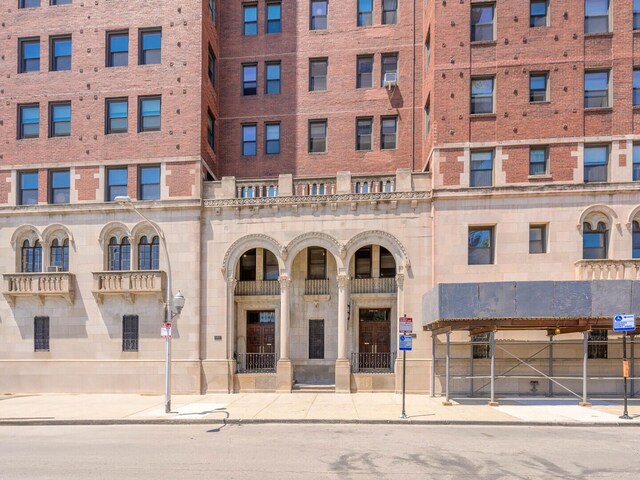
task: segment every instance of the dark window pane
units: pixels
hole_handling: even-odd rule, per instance
[[[162,31],[154,31],[152,32],[144,32],[141,34],[142,46],[142,57],[140,63],[143,64],[161,64],[161,55]]]
[[[530,75],[530,102],[539,102],[547,100],[547,74],[541,74],[537,75]]]
[[[381,121],[381,149],[395,149],[397,141],[397,118],[383,118]]]
[[[128,64],[128,46],[129,44],[128,33],[121,33],[117,34],[108,34],[108,67],[127,66]]]
[[[326,130],[327,126],[326,122],[310,122],[309,127],[309,152],[314,153],[326,152]]]
[[[584,179],[585,183],[592,182],[605,182],[608,178],[608,162],[609,150],[607,146],[592,146],[584,148]]]
[[[479,152],[471,152],[470,187],[486,187],[492,185],[493,169],[493,151],[483,151]]]
[[[281,5],[278,1],[278,3],[267,3],[267,33],[281,33]]]
[[[532,254],[546,253],[546,225],[536,225],[534,226],[530,226],[529,235],[529,253]]]
[[[257,24],[257,6],[253,5],[247,5],[243,7],[243,12],[244,26],[243,31],[244,35],[250,36],[257,35],[258,31]]]
[[[373,5],[373,0],[358,0],[358,17],[357,26],[368,26],[372,25],[372,21],[373,13],[372,15]]]
[[[122,348],[123,352],[137,352],[138,350],[139,322],[138,315],[125,315],[123,318],[123,327]]]
[[[20,40],[20,73],[32,72],[36,72],[40,71],[40,43],[38,38],[33,40]]]
[[[326,60],[315,60],[310,62],[310,82],[309,91],[323,91],[327,89],[327,77],[328,65]]]
[[[468,249],[468,262],[470,265],[485,264],[493,264],[493,228],[469,228]]]
[[[47,353],[50,349],[49,317],[39,316],[34,318],[34,351],[39,352],[43,351]]]
[[[493,113],[493,103],[494,78],[483,78],[481,79],[472,79],[471,90],[471,114]]]
[[[280,94],[280,77],[281,73],[280,64],[266,64],[266,94]]]
[[[490,41],[494,40],[494,5],[477,5],[471,7],[471,41]]]
[[[530,27],[547,26],[547,0],[531,0],[530,7]]]
[[[107,133],[124,133],[128,131],[128,99],[112,99],[107,101]]]
[[[356,150],[372,150],[372,126],[373,122],[372,119],[358,119],[356,123]]]
[[[41,0],[20,0],[19,7],[20,8],[33,8],[40,7],[41,3]]]
[[[140,200],[156,200],[160,199],[160,166],[150,166],[148,167],[140,167],[139,173],[140,175]]]
[[[357,88],[370,88],[373,86],[372,83],[373,78],[372,74],[373,70],[373,57],[359,57],[357,60]]]
[[[63,104],[52,104],[50,112],[51,116],[51,136],[55,137],[60,136],[69,136],[71,132],[71,105],[67,103]]]
[[[244,65],[243,68],[243,95],[247,96],[252,95],[257,95],[257,66],[253,65]]]
[[[267,124],[265,128],[266,144],[266,154],[280,154],[280,124]]]
[[[39,135],[39,105],[34,105],[32,106],[19,106],[19,115],[20,129],[18,133],[18,138],[37,138]]]
[[[139,129],[141,132],[150,131],[156,131],[161,129],[161,99],[156,97],[151,98],[140,98],[140,116],[141,124]]]
[[[633,148],[633,177],[632,177],[634,181],[640,181],[640,145],[634,145]]]
[[[315,0],[311,2],[311,14],[310,29],[314,30],[327,29],[327,12],[328,2],[325,0],[321,0],[319,1]]]
[[[585,10],[584,29],[585,33],[605,33],[609,31],[609,0],[585,0]]]
[[[530,175],[542,175],[546,173],[546,169],[548,152],[547,148],[530,148]]]
[[[383,10],[382,19],[382,24],[397,24],[397,16],[398,0],[383,0],[382,3]]]
[[[71,70],[71,57],[72,45],[71,38],[66,37],[64,38],[56,38],[52,39],[52,62],[51,69],[56,71]]]

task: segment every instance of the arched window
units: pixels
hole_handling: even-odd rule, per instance
[[[128,238],[124,237],[119,244],[115,236],[110,239],[108,249],[108,265],[110,271],[123,271],[130,270],[130,243]]]
[[[56,267],[60,270],[65,272],[69,271],[69,243],[68,239],[64,239],[61,243],[58,239],[54,239],[51,244],[50,253],[50,267]]]
[[[276,197],[277,195],[277,188],[273,185],[269,185],[268,190],[268,197]]]
[[[592,229],[591,225],[586,221],[583,226],[583,259],[607,259],[608,243],[608,230],[606,224],[603,222],[598,222],[596,228]]]
[[[24,240],[22,248],[22,272],[28,273],[42,272],[42,248],[40,242],[36,239],[31,246],[30,240]]]
[[[313,195],[318,195],[318,187],[316,183],[313,183],[312,185],[310,194]]]
[[[355,193],[361,193],[361,186],[360,182],[356,182],[355,189]]]
[[[363,182],[362,187],[362,193],[369,193],[369,183],[367,182]]]
[[[633,224],[632,243],[632,258],[636,259],[640,259],[640,222],[634,220]]]
[[[380,277],[396,277],[396,267],[395,260],[392,254],[385,247],[380,247]]]
[[[392,184],[392,182],[388,180],[385,185],[385,192],[387,192],[388,193],[393,191]]]
[[[140,241],[138,247],[138,270],[159,270],[159,239],[157,235],[153,237],[150,244],[147,237],[143,236]]]
[[[325,185],[326,184],[323,183],[319,184],[319,195],[325,195]]]

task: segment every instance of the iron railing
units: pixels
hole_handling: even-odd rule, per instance
[[[276,280],[266,280],[264,281],[238,281],[236,285],[235,292],[235,296],[250,296],[273,295],[280,295],[280,283]]]
[[[396,354],[395,352],[387,353],[365,353],[355,352],[351,354],[351,365],[352,373],[393,373]]]
[[[351,280],[351,294],[384,293],[397,293],[397,285],[395,277],[386,277],[384,278],[355,278]]]
[[[276,353],[236,353],[237,373],[275,373],[276,369]]]
[[[305,279],[305,295],[329,295],[329,279]]]

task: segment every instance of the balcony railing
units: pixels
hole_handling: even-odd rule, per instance
[[[329,279],[305,279],[305,295],[329,295]]]
[[[139,295],[155,295],[161,303],[164,299],[166,288],[166,275],[164,271],[146,271],[119,271],[97,272],[93,272],[94,282],[93,293],[98,303],[102,303],[105,295],[119,295],[124,297],[129,303],[135,303],[135,297]]]
[[[274,295],[280,295],[280,283],[276,280],[270,280],[268,281],[238,281],[236,285],[235,292],[235,296],[251,296]]]
[[[396,176],[357,176],[353,175],[351,179],[352,183],[352,193],[391,193],[396,191]]]
[[[640,280],[640,260],[580,260],[575,263],[576,280]]]
[[[393,373],[394,369],[395,356],[396,356],[395,352],[387,353],[362,353],[356,352],[351,354],[351,365],[352,373]]]
[[[267,181],[255,180],[257,181],[236,181],[236,198],[249,198],[272,197],[278,197],[278,184],[277,180]]]
[[[71,305],[74,300],[74,274],[67,272],[63,272],[47,273],[42,272],[38,273],[26,273],[4,274],[4,289],[3,294],[9,303],[14,304],[17,297],[32,297],[37,298],[43,305],[45,297],[60,297],[65,298]]]
[[[276,353],[236,353],[237,373],[275,373],[276,369]]]
[[[390,293],[397,293],[397,286],[396,279],[392,277],[387,277],[383,278],[355,278],[351,280],[351,294],[367,294]]]
[[[334,195],[336,192],[336,182],[335,178],[316,178],[312,179],[294,179],[294,195],[299,196],[313,196]]]

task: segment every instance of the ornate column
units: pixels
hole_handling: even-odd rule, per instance
[[[235,310],[235,289],[238,281],[232,276],[227,277],[227,278],[227,302],[226,300],[227,308],[227,359],[233,360],[235,340],[236,333],[235,332],[236,323],[235,318],[236,313]]]
[[[293,369],[290,357],[290,344],[289,340],[290,334],[290,297],[291,277],[286,273],[282,273],[278,279],[280,286],[280,357],[278,360],[276,370],[276,392],[291,392],[293,381]]]
[[[348,291],[350,279],[347,274],[342,273],[337,276],[338,292],[338,350],[335,373],[336,393],[351,393],[351,379],[350,362],[347,356],[348,330],[347,325],[347,315]]]

